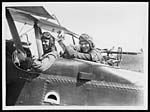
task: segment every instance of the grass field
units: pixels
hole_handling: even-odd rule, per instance
[[[122,68],[125,69],[139,72],[143,72],[143,67],[144,59],[143,54],[131,55],[127,54],[123,54],[122,57],[122,61],[119,65],[121,69]]]

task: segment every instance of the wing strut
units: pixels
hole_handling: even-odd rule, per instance
[[[73,43],[75,46],[75,40],[73,34],[72,37]]]
[[[39,28],[36,22],[35,21],[34,26],[35,35],[37,46],[38,54],[38,58],[40,58],[43,54],[43,48],[41,40],[41,31],[40,26]]]
[[[17,50],[20,51],[22,51],[25,55],[26,53],[23,48],[22,45],[21,41],[19,37],[19,35],[17,31],[17,29],[14,22],[9,10],[6,8],[6,16],[10,30],[13,38],[13,40]]]

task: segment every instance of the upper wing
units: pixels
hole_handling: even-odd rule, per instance
[[[21,12],[25,14],[29,14],[38,16],[47,18],[52,19],[56,19],[51,15],[41,6],[16,6],[14,7],[6,7],[9,9],[15,12]]]
[[[9,9],[10,12],[13,18],[13,20],[18,22],[25,23],[29,25],[32,25],[33,26],[35,22],[39,25],[37,26],[39,26],[44,29],[47,30],[58,33],[59,32],[62,30],[65,32],[63,33],[69,34],[77,38],[78,38],[78,35],[70,31],[64,27],[61,26],[55,23],[51,22],[47,20],[45,20],[48,18],[51,19],[55,19],[42,7],[35,6],[31,7],[7,7],[5,8]],[[46,18],[46,19],[41,19],[39,19],[33,16],[34,15],[42,17],[46,17]]]
[[[51,22],[43,19],[39,19],[38,24],[41,28],[54,32],[58,33],[62,30],[65,32],[63,33],[69,34],[77,38],[78,38],[78,34],[76,34],[70,31],[64,27],[61,26],[57,24]]]

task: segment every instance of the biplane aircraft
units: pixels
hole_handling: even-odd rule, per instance
[[[13,40],[6,40],[6,106],[19,105],[28,105],[26,106],[35,105],[57,105],[64,106],[68,105],[89,106],[132,106],[143,105],[143,94],[144,88],[143,81],[144,83],[143,74],[138,72],[122,69],[117,66],[113,66],[79,59],[67,59],[60,56],[53,64],[50,68],[43,72],[35,72],[28,70],[23,69],[16,65],[13,60],[13,55],[15,50],[20,50],[28,56],[32,56],[32,52],[29,54],[30,48],[24,46],[30,46],[30,42],[22,42],[18,33],[15,23],[14,21],[27,24],[31,26],[37,25],[43,29],[47,30],[54,33],[59,34],[59,32],[63,30],[66,35],[70,35],[72,38],[72,42],[75,44],[74,38],[78,39],[78,34],[74,33],[66,28],[59,25],[59,24],[48,21],[51,19],[56,20],[56,18],[49,14],[43,7],[39,6],[17,6],[15,7],[5,7],[6,17]],[[35,27],[35,37],[39,58],[42,54],[42,51],[39,33]],[[114,52],[119,56],[114,60],[118,60],[119,63],[121,59],[122,50],[121,48],[118,52]],[[106,50],[104,50],[104,53],[107,53]],[[37,18],[41,16],[43,18]],[[29,38],[34,38],[30,37],[26,36]]]

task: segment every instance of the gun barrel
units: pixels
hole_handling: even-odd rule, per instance
[[[136,52],[120,52],[114,51],[110,51],[109,53],[114,54],[125,54],[136,55],[140,53]],[[101,53],[108,53],[108,52],[109,51],[104,51]]]

